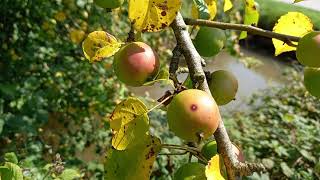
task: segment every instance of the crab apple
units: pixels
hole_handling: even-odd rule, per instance
[[[209,82],[209,87],[213,97],[219,106],[220,105],[224,105],[228,103],[234,99],[236,95],[238,88],[238,82],[235,76],[230,72],[223,70],[220,70],[216,71],[211,74],[211,78]]]
[[[151,80],[158,74],[160,65],[159,59],[156,53],[152,49],[151,47],[146,44],[142,42],[133,42],[128,44],[123,47],[115,54],[114,59],[113,66],[115,73],[119,80],[127,85],[132,86],[140,86],[149,80]]]
[[[208,160],[209,160],[218,153],[217,150],[217,145],[216,141],[212,140],[214,141],[211,141],[207,143],[202,147],[201,152],[204,157]]]
[[[314,96],[318,98],[320,98],[320,68],[314,68],[306,67],[304,70],[304,84],[309,93]]]
[[[168,122],[170,130],[174,132],[177,136],[189,142],[199,142],[200,138],[205,139],[213,134],[217,128],[221,119],[219,110],[217,105],[214,99],[207,93],[203,91],[195,89],[189,89],[181,92],[174,97],[170,103],[167,110]]]
[[[176,172],[175,172],[173,180],[205,180],[207,179],[205,173],[205,165],[196,162],[193,162],[182,165]]]
[[[207,27],[201,27],[196,36],[193,42],[196,49],[201,56],[206,57],[211,57],[216,55],[223,49],[226,39],[226,37],[224,31],[220,29]]]
[[[101,7],[103,8],[107,8],[112,9],[120,7],[123,3],[123,0],[94,0],[95,4],[96,4]]]
[[[300,63],[306,66],[313,67],[320,67],[320,32],[311,32],[306,35],[302,37],[299,41],[296,53],[297,58]]]

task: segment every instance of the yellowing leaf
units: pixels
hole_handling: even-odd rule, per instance
[[[305,0],[295,0],[294,3],[296,3],[304,1]]]
[[[297,12],[290,12],[285,15],[281,16],[277,24],[273,27],[273,32],[300,37],[301,37],[308,33],[309,32],[313,31],[313,25],[310,19],[305,15],[301,13]],[[274,47],[275,47],[275,55],[277,56],[282,53],[284,52],[295,51],[297,47],[290,46],[285,43],[282,41],[276,39],[272,39]],[[297,43],[293,42],[292,43],[297,45]]]
[[[221,174],[220,169],[220,163],[219,156],[218,154],[214,156],[213,156],[206,167],[206,171],[205,171],[207,179],[208,180],[224,180],[224,178]]]
[[[115,37],[104,31],[95,31],[91,33],[90,33],[87,38],[83,41],[82,46],[83,51],[86,58],[91,62],[100,61],[105,58],[109,57],[113,55],[120,49],[121,44],[122,43],[115,38]]]
[[[123,101],[119,104],[116,107],[110,118],[110,125],[114,132],[115,133],[112,139],[112,145],[115,149],[119,150],[123,150],[140,142],[143,136],[148,132],[149,128],[149,119],[147,115],[147,109],[145,105],[139,99],[135,98],[129,98]]]
[[[85,36],[85,32],[82,30],[72,29],[69,33],[70,38],[73,43],[78,44],[83,40]]]
[[[217,11],[217,4],[216,0],[205,0],[205,2],[207,6],[210,16],[209,20],[213,20],[215,18]],[[196,5],[193,2],[191,14],[194,19],[196,19],[200,18],[199,13],[199,11]]]
[[[248,25],[257,26],[259,19],[259,13],[255,4],[255,1],[253,0],[245,0],[246,7],[245,7],[244,24]],[[240,39],[245,39],[247,37],[247,33],[246,31],[242,31],[240,35]]]
[[[137,31],[148,32],[156,32],[161,30],[167,27],[171,24],[175,17],[181,6],[181,0],[129,0],[129,18],[134,27]]]
[[[115,108],[110,118],[110,127],[114,130],[116,131],[120,129],[122,125],[124,125],[128,123],[134,119],[138,116],[145,114],[148,111],[146,106],[142,101],[137,98],[130,97],[118,104]]]
[[[229,10],[233,7],[233,2],[232,4],[231,0],[225,0],[224,3],[224,12],[228,11]]]
[[[153,165],[156,157],[160,150],[161,141],[157,137],[153,137],[149,135],[147,135],[140,138],[144,140],[140,143],[131,148],[121,151],[113,149],[110,149],[107,153],[105,164],[105,173],[104,175],[106,180],[117,180],[115,179],[124,180],[149,180]]]
[[[60,11],[61,12],[57,12],[54,16],[54,17],[57,21],[62,22],[66,19],[66,14],[64,12]]]

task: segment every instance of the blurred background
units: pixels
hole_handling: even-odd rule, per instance
[[[126,2],[122,8],[110,12],[95,5],[92,0],[2,0],[0,10],[0,164],[5,161],[6,153],[15,152],[26,179],[58,179],[60,171],[53,171],[49,167],[61,160],[66,163],[62,166],[78,175],[79,179],[103,179],[103,161],[105,153],[110,146],[111,131],[109,127],[108,118],[115,105],[128,96],[138,96],[151,107],[170,87],[160,84],[149,87],[134,88],[125,86],[115,78],[112,68],[112,57],[97,63],[90,63],[84,58],[81,43],[88,33],[97,30],[105,30],[124,41],[130,29]],[[247,161],[263,162],[269,171],[261,174],[255,174],[244,179],[320,179],[320,100],[309,95],[303,85],[302,66],[296,61],[294,53],[290,52],[274,57],[274,50],[271,39],[253,36],[239,42],[237,38],[237,32],[227,30],[228,41],[224,50],[214,58],[206,59],[206,70],[213,71],[220,69],[228,70],[235,74],[239,83],[239,89],[235,101],[221,107],[223,118],[232,141],[242,149]],[[274,0],[255,0],[259,4],[260,16],[259,27],[271,30],[279,17],[290,11],[302,12],[312,19],[316,30],[320,29],[320,1],[310,0],[293,5]],[[175,45],[175,39],[172,31],[168,29],[158,33],[145,33],[142,37],[144,41],[155,49],[159,55],[163,66],[167,65]],[[188,156],[158,156],[152,175],[152,179],[171,179],[172,172],[188,159]],[[151,133],[160,137],[163,142],[181,144],[180,140],[168,131],[165,112],[159,109],[150,114],[152,128]],[[234,8],[226,14],[219,7],[218,21],[242,23],[243,3],[235,0]],[[182,14],[186,17],[190,17],[192,0],[183,0]],[[180,74],[179,78],[182,82],[188,74]],[[220,0],[218,4],[222,8]]]

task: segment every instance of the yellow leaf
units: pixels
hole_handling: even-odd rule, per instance
[[[73,29],[69,32],[69,36],[72,42],[76,44],[78,44],[83,40],[85,36],[85,32],[82,30]]]
[[[225,0],[224,3],[224,12],[228,11],[229,10],[233,7],[233,2],[232,4],[231,0]]]
[[[313,25],[310,19],[305,15],[301,13],[297,12],[290,12],[285,15],[281,16],[277,24],[273,27],[273,32],[300,37],[304,36],[306,34],[309,32],[313,31]],[[284,52],[295,51],[297,47],[290,46],[285,43],[282,41],[276,39],[272,39],[274,47],[275,47],[275,55],[277,56],[282,53]],[[294,42],[293,42],[293,44],[298,44]]]
[[[147,107],[139,99],[130,97],[119,104],[116,107],[110,118],[110,125],[114,133],[115,133],[112,139],[112,145],[115,149],[120,150],[128,149],[127,148],[140,142],[143,136],[148,132],[149,128],[149,119],[147,115]]]
[[[257,26],[259,19],[259,13],[255,4],[255,1],[253,0],[245,0],[246,7],[245,7],[244,24],[248,25]],[[247,37],[247,33],[246,31],[242,31],[240,35],[240,39],[245,39]]]
[[[179,10],[181,6],[181,0],[129,0],[129,18],[134,27],[137,31],[146,32],[156,32],[161,30],[167,27],[171,24]]]
[[[206,171],[205,172],[207,179],[208,180],[224,180],[224,178],[221,174],[220,169],[220,163],[219,156],[218,154],[214,156],[213,156],[206,167]]]
[[[208,11],[209,9],[210,16],[209,20],[213,20],[215,18],[217,11],[217,4],[216,0],[205,0],[205,2],[207,5]],[[199,17],[199,12],[195,4],[193,3],[192,7],[191,14],[194,19],[198,19]]]
[[[113,36],[106,32],[102,31],[95,31],[91,33],[90,33],[87,38],[83,41],[82,46],[83,51],[86,58],[91,62],[100,61],[105,58],[109,57],[113,55],[119,50],[122,43],[119,41]]]
[[[60,11],[61,12],[57,12],[54,16],[54,17],[57,21],[62,22],[66,19],[66,14],[64,12]]]

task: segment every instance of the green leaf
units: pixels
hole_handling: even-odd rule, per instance
[[[77,170],[73,169],[65,169],[59,177],[61,180],[72,180],[76,178],[80,178],[81,176],[79,172]]]
[[[2,133],[4,124],[5,124],[4,119],[2,119],[1,115],[0,118],[0,136],[1,134]]]
[[[144,140],[140,137],[142,137],[148,132],[149,128],[149,119],[147,113],[147,108],[143,102],[136,98],[130,97],[117,105],[115,109],[110,118],[110,123],[111,127],[115,133],[112,139],[112,145],[115,149],[119,150],[123,150]]]
[[[302,149],[299,151],[301,155],[310,161],[315,162],[316,162],[316,158],[310,153],[312,152],[309,152],[303,149]]]
[[[294,175],[294,173],[290,167],[284,162],[283,161],[280,165],[282,172],[288,177],[290,177]]]
[[[146,86],[150,86],[156,83],[160,83],[158,82],[162,83],[170,84],[173,86],[174,86],[173,81],[169,79],[169,70],[168,72],[167,68],[162,68],[158,74],[155,78],[154,80],[147,82],[142,85]]]
[[[0,167],[0,173],[2,180],[23,180],[23,176],[21,168],[17,165],[10,162],[7,162],[3,165],[5,166]]]
[[[148,180],[150,176],[153,164],[155,160],[156,156],[160,149],[161,142],[157,137],[153,137],[149,135],[145,135],[145,137],[140,138],[145,139],[131,148],[121,151],[114,149],[110,149],[107,153],[105,164],[105,179],[108,180],[118,179],[132,180]]]
[[[83,42],[82,44],[82,48],[85,56],[90,62],[100,61],[104,59],[113,55],[119,50],[122,43],[113,36],[110,34],[104,31],[93,31],[95,32],[91,32]]]
[[[193,0],[194,4],[195,4],[198,11],[198,17],[201,19],[209,19],[210,17],[210,13],[208,9],[208,7],[205,1],[203,0]]]
[[[246,7],[245,7],[244,24],[248,25],[257,26],[259,19],[259,13],[255,4],[255,1],[253,0],[245,0]],[[247,36],[247,32],[243,31],[242,31],[240,35],[240,39],[245,39]]]
[[[18,164],[18,159],[15,153],[13,152],[8,152],[10,153],[5,153],[4,158],[4,159],[6,162],[10,162],[16,164]]]

